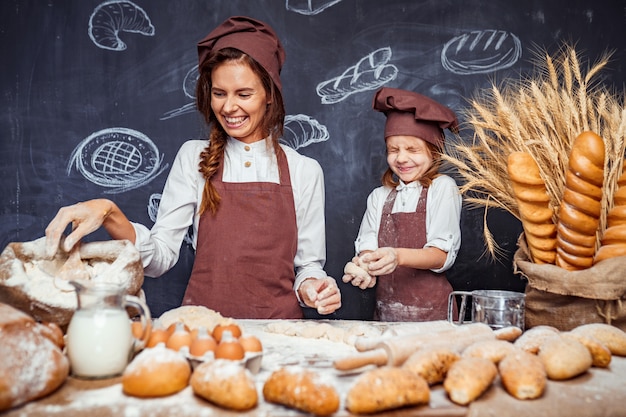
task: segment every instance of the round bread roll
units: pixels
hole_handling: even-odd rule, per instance
[[[225,359],[216,359],[218,360],[204,362],[195,369],[191,377],[190,384],[195,394],[221,407],[234,410],[241,411],[247,410],[256,406],[258,401],[258,395],[252,374],[243,366],[239,362]]]
[[[126,368],[122,376],[122,387],[125,394],[138,397],[158,397],[170,395],[179,392],[188,385],[191,372],[191,367],[188,361],[181,353],[167,348],[162,343],[154,347],[145,349],[138,354]]]

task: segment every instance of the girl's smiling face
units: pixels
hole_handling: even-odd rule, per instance
[[[230,61],[220,65],[213,69],[211,76],[212,87],[211,92],[211,108],[217,119],[228,135],[245,143],[252,143],[264,139],[268,133],[263,131],[262,122],[268,105],[266,92],[260,79],[247,64],[234,61]]]
[[[405,183],[409,183],[418,180],[426,173],[433,163],[433,156],[427,144],[427,142],[414,136],[396,135],[398,136],[390,136],[386,138],[387,161],[390,168],[395,175]]]

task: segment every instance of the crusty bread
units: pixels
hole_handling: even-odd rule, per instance
[[[614,326],[604,323],[588,323],[575,328],[570,332],[593,337],[602,343],[610,350],[613,355],[622,356],[626,356],[626,332]]]
[[[180,391],[188,385],[191,372],[191,367],[188,361],[181,353],[167,348],[162,343],[154,347],[145,349],[138,354],[126,368],[122,376],[122,387],[125,394],[138,397],[158,397],[170,395]]]
[[[221,407],[241,411],[247,410],[256,406],[258,401],[258,395],[252,374],[243,366],[237,361],[222,359],[204,362],[199,365],[193,372],[191,377],[190,384],[195,394]]]
[[[69,362],[45,326],[37,323],[33,318],[8,305],[0,303],[0,411],[40,398],[51,393],[61,386],[67,378],[69,373]]]
[[[611,351],[604,344],[594,337],[580,333],[566,332],[560,334],[564,337],[571,337],[583,344],[589,351],[592,357],[592,366],[604,368],[608,367],[612,359]]]
[[[605,149],[603,138],[592,132],[584,131],[574,140],[569,157],[565,187],[558,215],[556,265],[568,270],[581,270],[592,266],[595,253],[595,242],[601,214],[601,201],[603,192]],[[584,238],[571,238],[577,235]],[[568,229],[571,233],[563,232]]]
[[[521,400],[528,399],[534,399],[543,395],[547,382],[547,376],[545,368],[541,360],[538,356],[519,349],[515,349],[504,357],[499,363],[498,368],[502,383],[507,392],[514,397]]]
[[[531,155],[525,152],[512,152],[508,158],[507,169],[517,203],[520,218],[532,260],[536,263],[543,264],[554,264],[556,255],[556,226],[552,219],[554,213],[550,205],[550,199],[547,193],[544,180],[542,179],[538,165]]]
[[[540,346],[546,339],[559,333],[558,329],[554,327],[545,325],[540,325],[527,330],[514,342],[514,346],[520,349],[533,354],[538,353]]]
[[[545,340],[541,346],[538,355],[544,365],[548,378],[554,380],[564,380],[573,378],[587,371],[592,366],[592,357],[588,349],[581,343],[577,340],[557,334]]]
[[[404,407],[428,404],[430,400],[430,389],[427,382],[423,378],[408,370],[398,367],[384,366],[362,373],[350,388],[346,398],[346,409],[355,414],[369,414]]]
[[[449,368],[454,362],[460,358],[459,354],[447,348],[435,348],[431,349],[422,349],[418,350],[414,353],[402,364],[402,368],[406,369],[425,379],[428,384],[431,385],[442,382]]]
[[[263,395],[266,401],[285,406],[320,416],[331,415],[339,409],[340,397],[334,385],[317,373],[299,366],[286,366],[272,372],[265,382],[263,388]]]
[[[506,356],[517,349],[512,343],[504,340],[486,340],[484,341],[477,342],[467,347],[462,354],[463,357],[478,357],[490,360],[495,364],[497,364]]]
[[[463,357],[451,365],[444,381],[443,386],[449,397],[453,402],[462,405],[467,405],[481,396],[492,384],[497,375],[497,367],[491,360],[475,357]]]

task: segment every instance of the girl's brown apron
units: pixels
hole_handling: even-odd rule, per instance
[[[297,248],[297,228],[294,201],[286,155],[281,149],[277,157],[280,176],[280,184],[265,182],[231,183],[222,181],[223,165],[216,171],[214,184],[221,198],[219,210],[214,216],[208,212],[200,216],[196,255],[192,272],[183,301],[187,305],[202,305],[215,310],[227,317],[240,318],[302,318],[303,314],[293,289],[295,277],[294,260]]]
[[[420,321],[447,320],[448,296],[452,289],[444,274],[426,270],[398,266],[392,273],[378,278],[376,294],[376,309],[375,318],[382,321]],[[423,248],[426,242],[426,217],[427,187],[423,187],[415,213],[406,213],[402,212],[391,214],[398,190],[393,189],[385,201],[382,214],[378,241],[379,247],[410,248]]]

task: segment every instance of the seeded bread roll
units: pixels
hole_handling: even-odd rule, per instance
[[[339,395],[331,382],[323,378],[315,372],[298,366],[287,366],[272,372],[264,384],[263,389],[263,395],[266,401],[273,403],[282,405],[320,416],[324,416],[332,414],[339,409],[340,401]]]
[[[421,377],[406,369],[388,366],[384,366],[362,373],[351,387],[346,397],[346,409],[355,414],[369,414],[398,408],[423,404],[428,404],[430,400],[430,389],[427,382]]]
[[[445,390],[452,401],[460,405],[467,405],[481,396],[492,384],[497,374],[497,367],[491,360],[475,357],[462,357],[451,366],[449,370],[443,384]]]
[[[500,362],[498,368],[502,383],[507,392],[514,397],[521,400],[538,398],[543,395],[547,382],[547,376],[545,368],[540,358],[533,354],[523,351],[519,349],[515,349],[504,357]]]
[[[602,238],[600,247],[595,255],[594,264],[606,259],[619,256],[626,256],[626,163],[624,163],[621,176],[618,180],[618,187],[613,196],[613,206],[609,211],[607,215],[607,227]]]
[[[599,225],[604,178],[605,147],[603,139],[593,132],[587,131],[582,133],[574,140],[569,157],[568,168],[563,196],[558,214],[557,245],[556,265],[568,270],[579,270],[588,268],[593,265],[595,250],[596,233]],[[570,239],[574,232],[585,237],[584,239]],[[563,233],[561,229],[566,229],[573,233]]]
[[[252,374],[243,366],[239,362],[225,359],[216,359],[218,360],[204,362],[195,369],[191,377],[190,384],[195,394],[221,407],[241,411],[247,410],[256,406],[258,401],[258,394]]]
[[[525,152],[514,152],[509,155],[507,167],[513,190],[518,206],[519,213],[532,260],[539,264],[554,264],[556,255],[556,226],[552,221],[553,211],[549,206],[550,199],[547,193],[544,181],[541,177],[539,167],[531,155]]]

